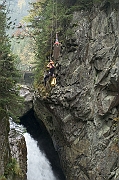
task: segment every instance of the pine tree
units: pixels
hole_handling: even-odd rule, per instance
[[[9,116],[16,111],[16,108],[19,103],[20,103],[20,99],[16,90],[16,85],[18,78],[18,73],[14,65],[14,60],[15,56],[11,53],[10,46],[10,44],[8,36],[6,34],[6,29],[7,25],[6,18],[6,13],[4,4],[0,6],[0,119],[5,117],[6,115]]]

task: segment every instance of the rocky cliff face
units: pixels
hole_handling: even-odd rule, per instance
[[[72,22],[69,26],[72,36],[67,36],[66,45],[62,50],[62,55],[56,63],[57,71],[57,84],[51,91],[50,97],[44,98],[40,95],[36,97],[34,104],[36,113],[46,126],[52,137],[55,145],[59,153],[64,171],[68,180],[102,180],[106,179],[117,180],[119,179],[119,162],[118,158],[119,152],[119,140],[118,133],[119,129],[118,125],[119,117],[119,94],[118,96],[119,88],[119,4],[115,3],[113,6],[108,3],[102,3],[101,7],[94,7],[91,13],[82,11],[74,13]]]
[[[2,116],[1,114],[0,119],[0,180],[2,180],[2,179],[5,173],[5,176],[7,176],[7,180],[25,180],[27,179],[26,175],[27,171],[27,150],[26,146],[25,139],[18,130],[12,129],[10,129],[10,125],[8,119],[6,118],[2,118],[6,115]],[[19,110],[19,114],[22,116],[23,115],[32,108],[33,94],[33,92],[30,92],[29,88],[25,86],[21,86],[20,89],[20,96],[24,97],[24,103],[23,108]]]
[[[16,128],[12,128],[10,131],[9,136],[9,141],[11,153],[12,159],[16,161],[13,161],[14,165],[14,169],[13,172],[10,172],[11,174],[9,178],[9,180],[26,180],[27,178],[26,174],[27,172],[27,149],[25,139],[22,133],[21,133],[17,130],[14,129]]]
[[[5,119],[7,118],[2,118],[0,121],[0,177],[4,174],[5,168],[7,164],[9,161],[10,156],[9,147],[8,137],[9,127],[8,129],[9,124],[7,120]]]
[[[27,179],[26,175],[27,169],[27,152],[25,140],[23,136],[19,132],[14,130],[10,130],[9,126],[10,127],[8,119],[3,118],[0,122],[0,180],[21,180],[25,180]]]

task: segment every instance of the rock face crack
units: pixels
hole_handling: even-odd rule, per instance
[[[88,180],[91,180],[88,173],[86,168],[85,168],[79,164],[79,167],[81,170],[86,176]]]

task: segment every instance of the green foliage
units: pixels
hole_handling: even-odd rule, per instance
[[[112,0],[114,1],[110,0],[72,0],[74,1],[70,0],[68,0],[62,1],[64,0],[59,0],[59,3],[61,3],[66,6],[66,7],[70,9],[71,12],[76,11],[82,10],[86,10],[90,11],[92,9],[93,5],[98,4],[100,5],[102,2],[106,2],[104,3],[108,2],[113,5],[114,4],[119,2],[119,0]]]
[[[7,164],[5,172],[5,177],[6,177],[10,176],[8,175],[17,176],[15,175],[20,176],[22,177],[23,175],[20,168],[18,163],[14,157],[12,160],[11,158],[11,161]]]
[[[0,119],[7,115],[8,117],[18,105],[20,102],[21,104],[21,99],[18,95],[18,90],[17,92],[16,83],[18,82],[19,76],[18,72],[15,67],[14,63],[15,59],[15,57],[11,52],[10,48],[10,44],[8,36],[6,34],[6,18],[5,7],[1,7],[0,10],[0,48]]]
[[[34,59],[34,54],[33,50],[34,52],[33,45],[34,44],[33,40],[32,40],[28,37],[24,37],[24,39],[20,40],[22,39],[19,39],[19,43],[18,44],[15,38],[12,38],[11,43],[12,51],[13,53],[19,55],[17,56],[16,56],[15,60],[15,64],[16,68],[22,71],[28,71],[29,69],[29,67],[32,63]]]
[[[5,176],[3,174],[1,177],[0,175],[0,180],[7,180]]]
[[[32,8],[31,9],[30,13],[27,19],[27,23],[29,19],[32,28],[32,32],[35,40],[35,56],[37,67],[36,65],[36,70],[35,83],[40,85],[43,80],[43,75],[45,70],[45,66],[48,61],[52,56],[53,46],[55,39],[56,32],[58,33],[59,41],[63,44],[65,44],[65,40],[67,36],[69,36],[68,37],[72,35],[72,29],[69,29],[69,25],[72,19],[74,11],[78,11],[82,10],[87,11],[91,11],[94,4],[99,4],[105,0],[68,0],[62,1],[64,0],[58,0],[56,5],[56,1],[54,1],[54,5],[52,0],[44,0],[35,3],[31,3]],[[106,0],[108,2],[112,0]],[[57,13],[56,11],[57,8]]]
[[[72,0],[74,1],[70,0],[66,0],[62,2],[62,0],[58,0],[61,1],[68,9],[69,7],[71,12],[76,11],[78,11],[82,9],[84,10],[88,10],[92,8],[93,2],[93,0]]]
[[[30,15],[32,26],[33,28],[34,26],[33,34],[35,38],[36,42],[35,51],[35,56],[37,69],[36,72],[36,78],[39,82],[40,79],[42,79],[44,71],[44,65],[46,61],[47,61],[49,57],[52,52],[51,48],[53,41],[52,37],[51,36],[51,32],[53,28],[54,24],[53,25],[52,20],[54,15],[52,11],[53,10],[52,3],[54,1],[50,0],[47,0],[43,2],[32,3],[33,8],[31,12],[30,11]]]
[[[36,74],[35,78],[37,83],[42,82],[43,80],[43,75],[45,70],[45,66],[48,62],[51,57],[52,57],[53,49],[53,45],[55,41],[56,34],[58,31],[58,35],[60,42],[63,42],[64,40],[64,35],[65,37],[64,31],[67,27],[71,20],[72,16],[73,15],[68,14],[64,6],[61,4],[60,3],[56,4],[56,1],[53,5],[53,1],[51,0],[45,0],[42,2],[32,3],[32,9],[30,12],[29,18],[30,22],[32,25],[33,30],[32,32],[36,42],[35,41],[36,47],[35,45],[35,50],[36,68],[37,66],[35,75]]]

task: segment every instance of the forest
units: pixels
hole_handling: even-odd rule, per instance
[[[14,108],[16,105],[17,103],[18,107],[21,103],[21,99],[18,95],[17,85],[16,87],[16,85],[19,79],[20,75],[18,70],[16,69],[15,64],[16,55],[12,53],[11,48],[10,39],[7,33],[6,34],[6,29],[9,28],[9,27],[11,23],[9,25],[9,17],[7,17],[6,4],[5,6],[4,0],[3,2],[0,6],[0,46],[0,85],[1,83],[0,90],[0,118],[1,120],[6,117],[13,116],[15,116]]]

